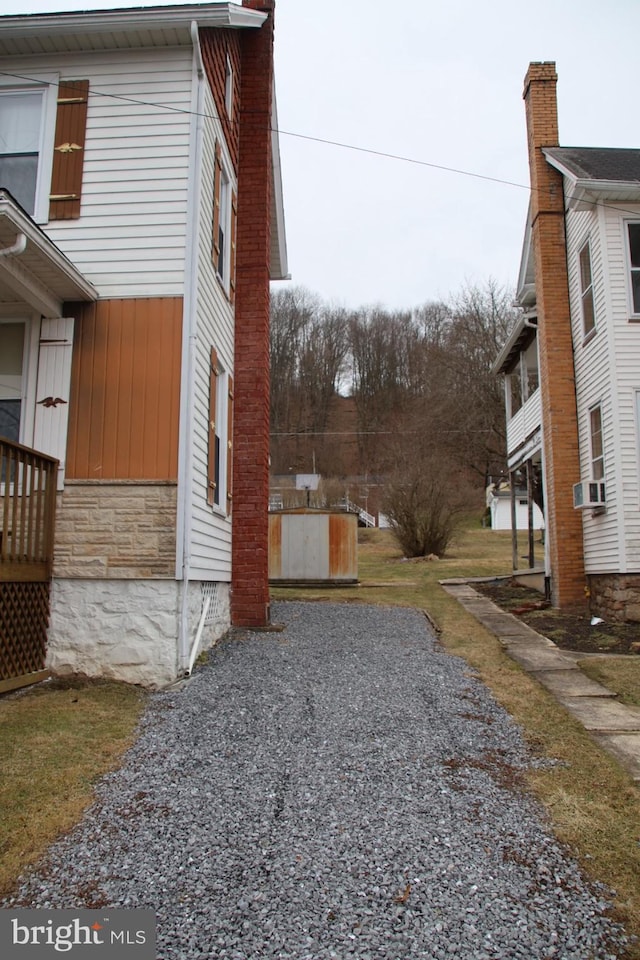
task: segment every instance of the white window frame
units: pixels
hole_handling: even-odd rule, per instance
[[[225,90],[224,97],[226,114],[229,120],[233,120],[233,98],[234,76],[233,68],[229,54],[226,55],[225,80]]]
[[[591,238],[589,237],[580,247],[578,253],[578,274],[580,294],[583,339],[588,340],[595,334],[597,327],[596,318],[591,250]],[[585,251],[588,259],[589,274],[588,283],[585,284],[585,278],[583,270],[583,255]],[[592,325],[587,329],[585,309],[585,298],[590,304]]]
[[[229,374],[218,359],[218,372],[216,377],[215,436],[218,440],[218,457],[217,468],[218,480],[214,494],[213,503],[209,505],[213,512],[226,517],[227,513],[227,495],[228,491],[227,464],[227,450],[229,438],[228,433]]]
[[[636,310],[634,307],[634,302],[632,276],[635,272],[640,273],[640,268],[632,266],[630,237],[629,232],[630,226],[636,226],[640,230],[640,219],[630,219],[624,221],[624,242],[626,257],[626,263],[627,269],[626,273],[629,308],[629,316],[636,321],[640,319],[640,309]]]
[[[600,402],[589,408],[589,439],[590,461],[590,473],[592,481],[600,481],[605,479],[604,433],[603,417],[602,406]],[[597,456],[594,447],[594,439],[596,435],[593,428],[593,417],[597,412],[599,419],[599,430],[601,451]]]
[[[38,223],[47,223],[49,218],[49,203],[53,160],[59,79],[59,74],[30,73],[30,81],[19,81],[10,77],[0,77],[0,97],[4,92],[12,94],[42,92],[42,107],[38,155],[38,164],[34,210],[31,218]]]
[[[216,272],[226,292],[229,292],[230,270],[231,226],[231,196],[232,192],[231,181],[228,175],[226,167],[223,161],[221,169],[219,208],[219,227],[223,240],[221,250],[221,270],[220,266],[220,260],[215,264]]]

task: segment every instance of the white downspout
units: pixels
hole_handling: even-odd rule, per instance
[[[190,672],[191,658],[189,639],[189,587],[190,577],[193,493],[193,424],[195,404],[194,398],[197,338],[197,294],[201,171],[204,133],[204,70],[199,43],[197,22],[192,20],[191,31],[194,53],[193,73],[196,86],[195,109],[192,117],[191,138],[193,149],[190,154],[185,249],[185,268],[183,310],[184,329],[182,341],[180,429],[176,553],[176,579],[182,581],[179,629],[179,676]],[[196,634],[196,642],[199,642],[201,631]]]

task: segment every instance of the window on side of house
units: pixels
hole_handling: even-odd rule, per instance
[[[226,291],[228,287],[228,282],[230,215],[230,184],[223,169],[222,173],[219,198],[220,210],[218,229],[218,256],[216,267],[218,275]]]
[[[80,210],[89,85],[87,80],[62,81],[54,74],[33,75],[31,84],[18,86],[0,81],[0,187],[7,189],[21,206],[39,223],[61,219],[78,219]]]
[[[35,214],[43,104],[43,92],[36,90],[13,90],[0,93],[0,185],[8,190],[29,215]]]
[[[633,316],[640,316],[640,222],[631,222],[627,224],[627,233],[629,256],[630,278],[631,306]]]
[[[233,84],[234,78],[233,73],[233,69],[229,55],[227,54],[226,60],[225,77],[225,108],[228,119],[233,120]]]
[[[233,378],[221,368],[216,349],[211,347],[210,359],[208,455],[207,460],[207,501],[209,505],[220,510],[224,510],[228,515],[231,511],[232,489],[232,445],[233,423]]]
[[[583,332],[586,337],[595,329],[595,315],[591,263],[590,243],[588,240],[579,251],[580,282],[583,324]]]
[[[235,192],[232,188],[232,184],[223,162],[221,145],[217,142],[215,150],[212,237],[212,261],[219,279],[230,301],[234,301],[235,291],[235,280],[237,201]]]
[[[602,415],[601,406],[599,405],[590,409],[590,431],[591,453],[591,474],[593,480],[600,480],[604,479],[604,453],[602,423]]]

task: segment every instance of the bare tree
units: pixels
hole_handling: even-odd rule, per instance
[[[395,467],[386,477],[382,508],[406,557],[434,556],[444,556],[463,513],[469,510],[473,503],[470,486],[459,466],[426,441],[424,437],[415,434],[410,442],[395,443]]]

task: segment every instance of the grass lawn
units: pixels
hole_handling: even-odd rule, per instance
[[[586,675],[607,687],[618,695],[620,702],[634,706],[640,706],[640,655],[633,658],[603,657],[585,659],[578,662],[579,666]]]
[[[360,587],[319,589],[273,589],[273,599],[311,599],[408,605],[426,610],[441,628],[440,640],[448,651],[466,659],[520,726],[535,753],[562,761],[550,769],[531,771],[527,777],[530,787],[548,811],[556,835],[571,848],[587,874],[617,890],[616,909],[630,933],[640,938],[640,791],[625,771],[591,739],[582,726],[542,687],[505,654],[497,640],[440,587],[438,580],[456,577],[505,575],[511,572],[511,534],[483,529],[470,523],[460,533],[446,558],[436,561],[405,561],[388,531],[364,531],[359,551]],[[628,957],[640,959],[640,940]]]
[[[53,840],[76,823],[93,798],[93,785],[97,778],[116,766],[123,752],[132,741],[145,698],[137,688],[117,683],[49,682],[0,698],[0,894],[6,893],[24,868],[41,856]]]

